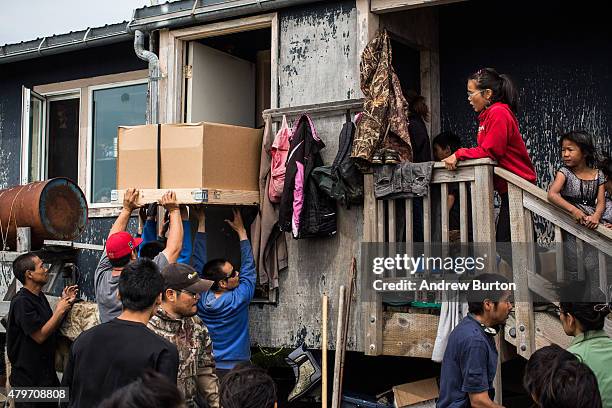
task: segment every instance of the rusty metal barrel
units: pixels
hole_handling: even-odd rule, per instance
[[[49,180],[31,183],[0,190],[0,250],[16,250],[16,227],[30,227],[32,248],[36,249],[41,247],[44,240],[72,240],[83,232],[87,224],[88,210],[86,199],[84,194],[74,182],[67,178],[54,178]]]

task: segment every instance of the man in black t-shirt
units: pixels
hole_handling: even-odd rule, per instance
[[[6,348],[8,357],[11,364],[11,374],[9,380],[12,387],[49,387],[60,386],[55,370],[54,360],[56,343],[56,332],[66,314],[70,309],[76,298],[77,286],[73,286],[65,288],[59,301],[53,312],[42,290],[49,278],[48,271],[39,257],[33,253],[29,252],[16,258],[13,264],[13,272],[16,279],[24,285],[11,301],[8,317],[7,338]],[[22,408],[28,404],[17,404]],[[34,404],[38,407],[45,406],[40,404]]]
[[[163,279],[156,264],[149,259],[140,259],[129,264],[123,269],[119,279],[118,291],[123,307],[122,313],[116,318],[86,331],[77,338],[71,347],[69,360],[61,385],[70,387],[70,400],[69,407],[95,407],[104,399],[110,396],[115,390],[139,378],[147,368],[160,372],[176,384],[179,359],[176,346],[149,330],[146,325],[161,301],[161,294],[163,287]]]

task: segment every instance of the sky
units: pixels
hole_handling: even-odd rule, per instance
[[[88,28],[130,20],[134,9],[147,5],[151,5],[152,0],[5,0],[0,0],[0,45],[30,40],[40,37],[82,30]],[[154,5],[158,1],[153,0]]]

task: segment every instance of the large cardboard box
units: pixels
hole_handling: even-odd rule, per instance
[[[120,190],[135,187],[142,189],[153,189],[157,188],[157,149],[158,125],[143,125],[141,126],[120,126],[118,129],[118,135],[117,148],[118,152],[117,163],[117,189]]]
[[[193,124],[162,124],[160,130],[160,189],[200,188],[259,191],[259,170],[263,130],[222,124],[202,122]],[[119,127],[117,189],[123,189],[131,187],[143,188],[157,188],[157,172],[158,152],[157,125],[146,125],[134,127]]]

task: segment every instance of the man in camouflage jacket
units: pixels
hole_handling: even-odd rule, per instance
[[[149,328],[159,335],[176,345],[179,354],[178,387],[183,393],[188,408],[201,406],[213,408],[219,408],[218,379],[216,374],[215,363],[212,351],[212,342],[207,328],[196,314],[197,309],[196,305],[201,293],[209,289],[212,284],[211,281],[200,279],[197,273],[191,266],[184,264],[171,264],[162,270],[162,274],[165,280],[165,288],[162,294],[162,302],[148,324]]]

